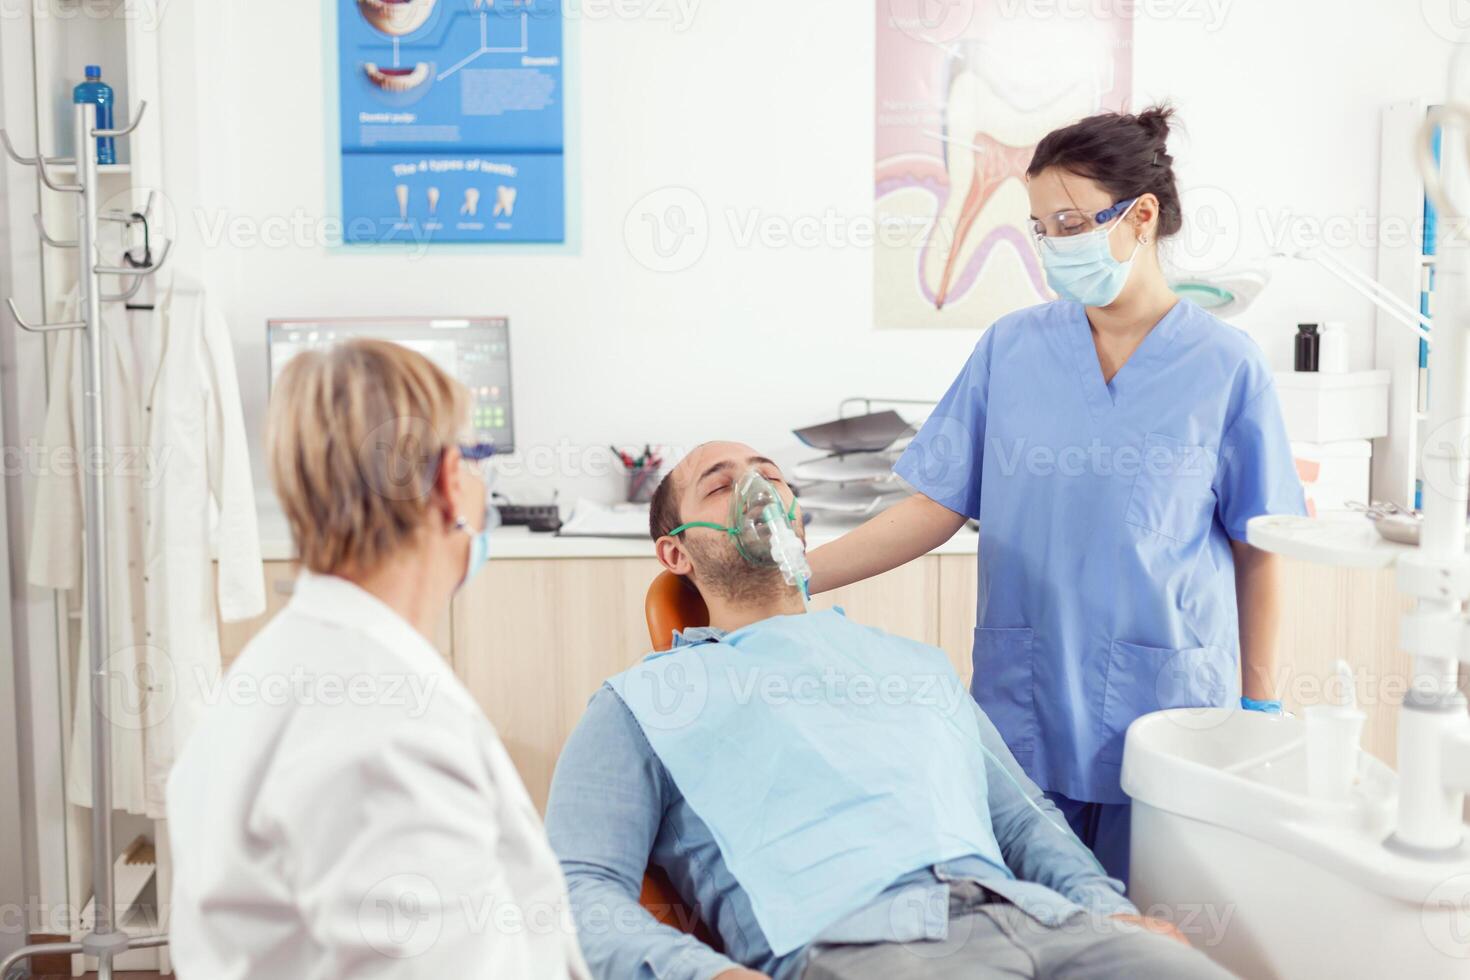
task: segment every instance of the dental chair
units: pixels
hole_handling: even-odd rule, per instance
[[[709,615],[703,600],[682,578],[664,570],[657,576],[648,589],[645,601],[645,614],[651,641],[656,651],[664,651],[672,646],[673,632],[687,628],[708,625]],[[640,902],[659,922],[692,934],[717,951],[722,950],[719,941],[698,918],[695,909],[685,906],[662,870],[651,865],[646,869]]]

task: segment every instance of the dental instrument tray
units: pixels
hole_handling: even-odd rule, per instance
[[[842,418],[829,422],[793,430],[794,435],[808,446],[837,454],[880,451],[888,448],[900,439],[914,435],[916,430],[895,411],[888,410],[864,415]]]
[[[1347,502],[1347,509],[1364,514],[1374,525],[1380,536],[1386,540],[1405,545],[1418,546],[1420,539],[1420,528],[1422,524],[1422,512],[1406,509],[1394,503],[1375,501],[1365,505],[1359,502]]]
[[[792,477],[799,482],[855,484],[863,483],[876,485],[897,482],[891,470],[898,457],[895,453],[873,452],[836,454],[801,462],[792,468]]]

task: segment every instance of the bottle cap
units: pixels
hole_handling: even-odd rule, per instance
[[[1299,333],[1306,335],[1316,334],[1318,331],[1319,325],[1315,323],[1302,323],[1297,325]]]
[[[101,68],[97,65],[87,65],[85,68],[85,77],[88,79],[101,79]]]

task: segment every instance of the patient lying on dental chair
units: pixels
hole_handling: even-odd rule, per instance
[[[775,465],[744,445],[714,442],[697,448],[672,471],[655,494],[649,518],[659,560],[702,594],[711,624],[675,635],[673,647],[608,680],[592,699],[558,762],[546,816],[547,831],[565,872],[583,951],[597,978],[871,980],[893,978],[1227,978],[1166,923],[1141,917],[1020,767],[940,650],[856,624],[836,610],[810,612],[789,560],[776,561],[761,543],[801,534],[790,490]],[[648,865],[661,869],[721,945],[721,951],[657,921],[638,902]]]

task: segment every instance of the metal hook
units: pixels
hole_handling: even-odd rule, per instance
[[[29,166],[34,166],[36,162],[35,158],[23,156],[16,151],[10,139],[6,130],[0,128],[0,142],[3,142],[4,149],[7,155],[17,163]]]
[[[42,239],[47,244],[56,248],[79,248],[79,243],[74,240],[69,241],[53,239],[47,231],[42,216],[38,213],[33,216],[35,224]]]
[[[21,155],[14,147],[6,130],[0,128],[0,140],[7,155],[17,163],[38,168],[45,183],[54,190],[80,192],[80,185],[58,185],[52,181],[46,169],[46,165],[68,165],[74,163],[74,158],[66,157],[55,157],[47,158],[40,155],[29,157]]]
[[[99,220],[103,220],[131,225],[142,221],[146,223],[152,216],[157,190],[150,190],[144,208],[140,211],[108,211],[98,213]]]
[[[156,261],[152,265],[145,268],[104,266],[94,266],[94,272],[98,274],[142,277],[154,275],[165,264],[171,249],[172,241],[165,241]]]
[[[52,180],[46,165],[61,165],[73,163],[75,159],[61,157],[45,158],[38,153],[35,157],[27,157],[18,153],[11,141],[6,130],[0,128],[0,140],[7,155],[16,162],[24,165],[36,167],[44,184],[55,191],[61,192],[82,193],[81,184],[58,184]]]
[[[58,184],[52,180],[48,171],[46,161],[38,156],[35,161],[35,165],[44,184],[54,191],[66,193],[82,193],[84,189],[82,184]]]
[[[66,330],[83,329],[87,326],[86,321],[72,321],[56,323],[30,323],[20,313],[13,298],[7,298],[6,303],[14,319],[23,330],[33,333],[46,333]]]
[[[111,267],[97,267],[95,271],[104,274],[132,275],[133,279],[132,285],[124,291],[114,294],[102,294],[100,298],[107,302],[126,301],[132,299],[138,292],[143,284],[145,278],[157,272],[167,260],[172,243],[166,239],[155,262],[145,268],[129,267],[122,269]]]
[[[146,100],[141,100],[138,107],[132,115],[132,120],[127,127],[119,129],[92,129],[91,136],[99,138],[107,138],[127,136],[139,126],[148,104]]]
[[[109,302],[125,302],[133,298],[140,290],[145,280],[145,276],[140,274],[134,277],[134,281],[131,287],[124,291],[116,294],[101,294],[101,300]]]

